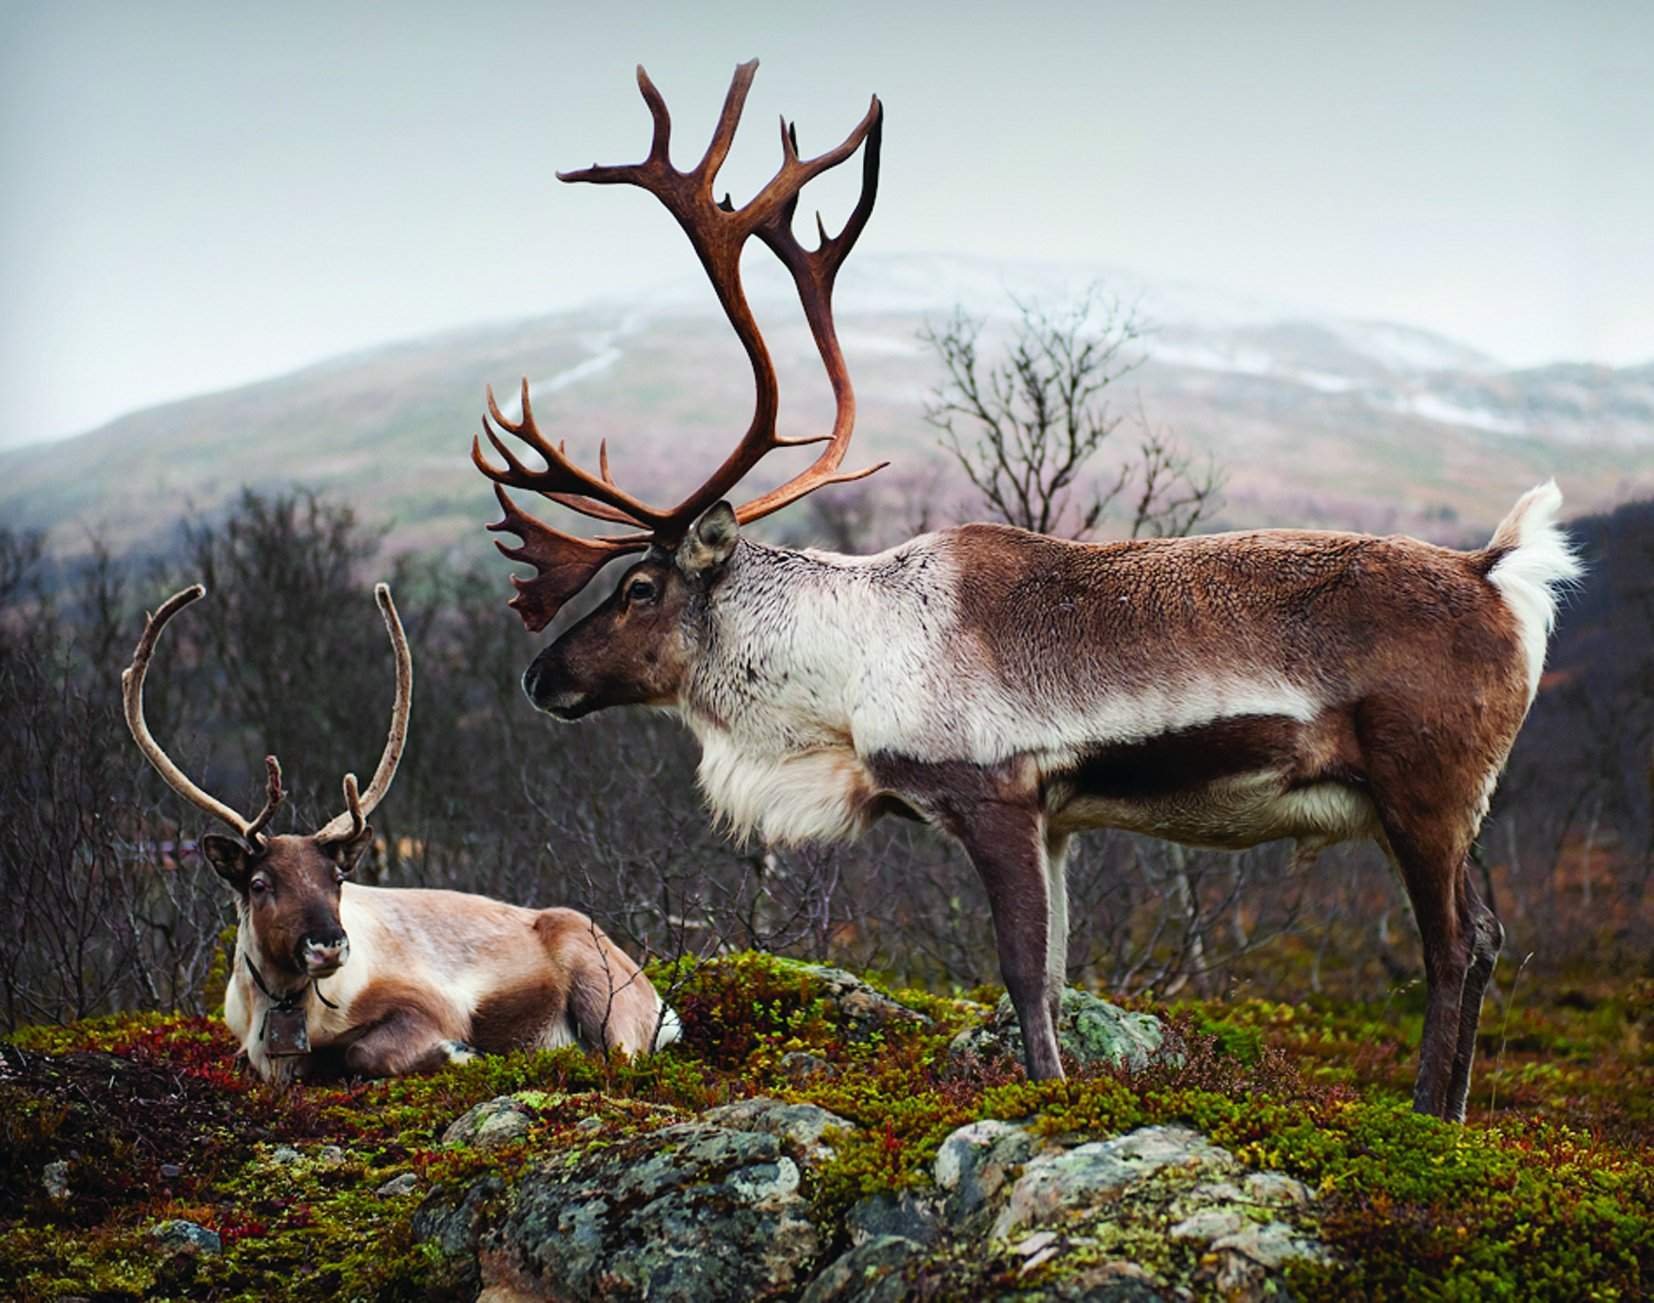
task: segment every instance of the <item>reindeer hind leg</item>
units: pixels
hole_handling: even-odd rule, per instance
[[[1062,995],[1067,985],[1067,958],[1070,926],[1068,918],[1066,865],[1069,838],[1066,834],[1048,833],[1045,842],[1045,873],[1047,885],[1049,925],[1047,943],[1047,995],[1053,1022],[1060,1024]]]
[[[1460,911],[1471,932],[1471,957],[1465,979],[1460,1012],[1457,1044],[1448,1094],[1448,1116],[1460,1122],[1464,1119],[1469,1092],[1481,1012],[1485,993],[1503,945],[1504,929],[1493,911],[1478,895],[1466,867],[1461,872]]]
[[[1455,1117],[1463,1104],[1456,1094],[1464,1085],[1457,1076],[1478,918],[1466,872],[1466,858],[1485,802],[1484,765],[1479,762],[1472,734],[1449,727],[1457,722],[1431,711],[1428,703],[1393,700],[1366,703],[1357,715],[1357,729],[1387,852],[1403,880],[1421,938],[1427,985],[1427,1003],[1414,1096],[1414,1109],[1443,1118]],[[1427,738],[1431,748],[1424,764],[1417,751]],[[1471,1002],[1479,1012],[1483,976]],[[1463,735],[1457,747],[1445,741]]]

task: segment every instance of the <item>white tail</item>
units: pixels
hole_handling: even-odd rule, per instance
[[[1562,493],[1553,479],[1524,493],[1497,528],[1489,544],[1490,550],[1506,550],[1487,574],[1519,621],[1528,670],[1530,698],[1537,690],[1545,658],[1548,639],[1555,622],[1559,592],[1583,576],[1583,568],[1565,532],[1555,522],[1562,503]]]

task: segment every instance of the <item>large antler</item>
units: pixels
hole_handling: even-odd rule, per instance
[[[598,475],[580,468],[540,433],[534,421],[525,379],[518,421],[505,419],[489,391],[488,412],[494,423],[529,446],[546,464],[536,471],[514,456],[485,417],[482,432],[506,463],[501,469],[488,462],[474,438],[472,460],[496,485],[530,489],[587,517],[633,526],[642,532],[583,541],[557,531],[519,510],[502,488],[496,487],[506,518],[488,528],[520,535],[522,547],[498,546],[506,556],[536,565],[536,579],[514,581],[520,591],[512,603],[531,630],[539,630],[611,557],[659,543],[673,547],[702,512],[725,496],[772,449],[824,442],[815,463],[776,489],[736,509],[741,522],[756,520],[824,485],[863,478],[886,463],[851,472],[839,471],[854,424],[854,394],[833,326],[831,296],[835,275],[865,226],[876,198],[882,111],[876,96],[860,123],[841,144],[810,160],[799,157],[795,129],[782,121],[782,168],[741,208],[713,199],[716,176],[727,156],[757,67],[756,59],[737,68],[708,148],[698,164],[681,172],[670,161],[671,121],[665,102],[640,65],[637,82],[655,125],[649,153],[640,164],[591,167],[558,175],[563,181],[635,185],[656,196],[677,220],[692,244],[752,366],[755,388],[754,414],[742,439],[711,476],[673,508],[653,508],[617,487],[609,471],[606,442],[600,446]],[[755,233],[789,269],[835,394],[835,421],[830,435],[786,438],[776,432],[779,396],[774,367],[745,295],[738,265],[744,243]],[[865,142],[862,191],[852,215],[838,236],[829,238],[818,217],[821,245],[807,252],[790,229],[801,189],[812,179],[849,158]]]
[[[144,713],[143,689],[147,671],[161,632],[176,613],[205,595],[205,587],[197,583],[171,596],[154,614],[149,615],[129,666],[122,674],[123,703],[126,720],[138,747],[168,784],[181,796],[237,832],[251,846],[260,845],[264,830],[284,799],[279,765],[274,755],[266,757],[266,800],[259,814],[250,820],[200,788],[182,772],[151,735]]]
[[[191,803],[234,829],[254,848],[262,844],[265,828],[284,799],[279,764],[274,756],[266,756],[266,801],[258,816],[249,820],[196,785],[179,768],[152,737],[144,715],[142,688],[160,633],[176,613],[205,595],[205,588],[198,583],[173,595],[147,621],[129,667],[122,673],[123,701],[127,723],[137,744],[168,784]],[[348,809],[318,830],[314,837],[323,842],[345,839],[361,831],[366,815],[378,805],[392,784],[405,744],[411,705],[412,679],[411,654],[387,584],[379,583],[374,592],[392,644],[396,665],[396,689],[389,735],[378,767],[366,793],[357,798],[355,775],[346,777],[345,790]]]
[[[366,792],[357,797],[355,775],[347,775],[344,784],[348,810],[336,816],[314,834],[318,842],[347,840],[361,832],[367,817],[385,796],[395,776],[405,745],[411,708],[412,680],[411,653],[387,583],[378,583],[373,591],[394,651],[396,680],[395,696],[388,736],[380,761]]]

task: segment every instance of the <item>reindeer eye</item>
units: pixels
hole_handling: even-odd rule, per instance
[[[638,576],[627,587],[627,599],[631,602],[646,602],[651,601],[655,598],[657,591],[655,582],[648,577]]]
[[[254,877],[250,883],[250,891],[255,895],[261,895],[266,893],[269,889],[270,885],[267,880],[261,877]]]

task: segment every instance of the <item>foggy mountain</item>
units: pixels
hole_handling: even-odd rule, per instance
[[[1131,307],[1147,326],[1144,363],[1113,391],[1123,448],[1141,417],[1229,471],[1222,525],[1338,526],[1411,532],[1455,543],[1492,525],[1525,487],[1556,474],[1575,513],[1654,492],[1654,363],[1622,369],[1575,363],[1511,370],[1453,340],[1399,324],[1344,320],[1314,309],[1145,279],[1117,269],[920,255],[872,255],[848,263],[837,290],[839,332],[858,392],[858,430],[850,462],[894,459],[887,476],[915,484],[947,504],[940,515],[971,516],[968,493],[944,465],[922,408],[942,369],[917,333],[926,320],[939,324],[956,305],[989,319],[988,343],[1002,337],[1020,302],[1057,308],[1090,285]],[[163,542],[186,512],[214,514],[246,483],[265,490],[299,484],[353,500],[369,520],[387,524],[394,549],[484,549],[480,525],[497,514],[488,487],[466,456],[490,382],[510,413],[519,376],[531,378],[540,428],[594,466],[598,439],[607,436],[616,479],[645,498],[677,498],[694,476],[720,461],[749,418],[752,382],[743,357],[703,280],[686,276],[645,297],[600,302],[534,319],[490,324],[367,349],[270,380],[135,412],[72,439],[0,452],[0,514],[11,525],[49,527],[55,549],[81,551],[94,530],[117,548]],[[767,257],[747,260],[750,291],[781,375],[783,433],[821,432],[832,419],[828,387],[784,275]],[[813,454],[808,449],[773,455],[755,478],[755,489],[780,481]]]

